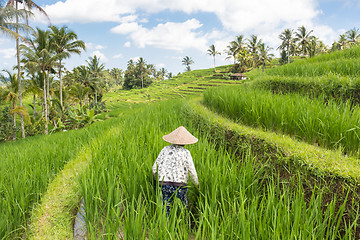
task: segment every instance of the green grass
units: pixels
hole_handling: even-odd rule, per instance
[[[100,115],[101,119],[113,118],[81,130],[59,133],[49,136],[39,136],[15,142],[0,145],[0,222],[0,240],[19,237],[33,237],[37,239],[64,238],[71,236],[71,225],[73,210],[81,195],[85,198],[87,213],[87,226],[91,238],[115,239],[123,236],[127,239],[189,239],[248,239],[250,235],[255,239],[351,239],[357,231],[358,209],[350,213],[345,211],[344,199],[331,198],[324,206],[324,189],[312,186],[314,190],[302,189],[303,183],[294,175],[285,183],[275,174],[269,174],[269,164],[259,164],[254,148],[265,146],[270,150],[276,147],[285,158],[311,169],[310,173],[358,180],[358,159],[343,156],[340,151],[330,151],[292,139],[288,136],[266,131],[264,127],[255,130],[232,123],[218,115],[201,113],[204,118],[227,124],[214,127],[222,134],[234,133],[220,130],[235,127],[240,139],[250,139],[249,144],[240,146],[235,144],[234,152],[225,149],[225,142],[216,142],[212,131],[205,132],[207,123],[199,127],[197,120],[181,113],[188,111],[185,103],[174,99],[191,97],[215,85],[230,85],[224,93],[226,95],[236,90],[241,93],[242,100],[250,109],[247,114],[252,117],[250,125],[261,124],[260,118],[264,115],[272,130],[279,121],[282,127],[292,128],[290,135],[317,144],[330,143],[331,147],[349,152],[358,152],[358,144],[354,143],[358,129],[354,127],[350,132],[335,114],[342,113],[343,119],[348,119],[348,126],[356,122],[357,112],[344,103],[334,103],[330,100],[327,107],[323,101],[310,99],[299,95],[277,96],[243,86],[239,88],[234,84],[240,81],[229,81],[214,75],[213,68],[185,73],[168,80],[156,83],[147,89],[122,90],[104,95],[109,111]],[[160,138],[180,125],[184,125],[200,139],[199,143],[188,146],[194,158],[200,181],[200,189],[190,186],[189,194],[190,210],[186,210],[179,201],[175,201],[171,218],[167,221],[162,210],[161,195],[152,178],[151,167],[162,147],[167,144]],[[277,119],[280,110],[302,121],[300,126],[306,137],[293,132],[298,122],[286,123],[283,118]],[[334,129],[342,129],[338,143],[332,139],[333,132],[327,129],[320,133],[320,141],[315,137],[319,129],[325,126]],[[319,59],[317,67],[326,63],[336,63],[338,56]],[[342,69],[340,73],[355,77],[357,68],[354,64],[352,69]],[[259,69],[247,74],[253,80],[264,75]],[[293,79],[297,71],[295,67],[288,72]],[[321,74],[310,67],[306,74]],[[226,100],[224,104],[237,105],[238,100],[231,101]],[[243,149],[242,155],[235,154],[237,146]],[[294,109],[306,114],[300,119]],[[219,71],[227,71],[228,66],[216,68]],[[309,126],[304,125],[307,118],[312,119]],[[351,78],[338,77],[346,82]],[[329,122],[320,122],[316,119],[325,119]],[[349,146],[344,143],[351,137]],[[162,103],[152,102],[171,99]],[[297,173],[306,176],[306,172]],[[290,104],[284,107],[281,103]]]
[[[328,54],[320,55],[313,58],[293,61],[293,63],[284,65],[280,67],[271,69],[265,72],[269,75],[292,76],[309,77],[325,75],[329,73],[338,74],[342,76],[347,76],[358,77],[360,73],[360,63],[358,60],[358,56],[360,56],[360,47],[356,47],[342,51],[339,51]]]
[[[308,199],[304,198],[304,191],[300,185],[294,188],[292,183],[286,184],[280,183],[277,178],[264,175],[266,165],[259,164],[249,152],[240,157],[215,146],[208,134],[201,135],[191,120],[186,120],[181,113],[183,103],[173,101],[150,105],[137,114],[120,120],[119,125],[105,141],[102,148],[93,156],[88,170],[81,180],[81,186],[87,212],[87,225],[91,239],[105,238],[112,239],[123,235],[125,239],[187,239],[191,237],[197,239],[248,239],[250,235],[255,239],[292,239],[298,237],[305,239],[337,239],[342,233],[343,239],[350,239],[354,232],[354,222],[350,221],[345,230],[340,232],[339,224],[343,216],[344,207],[343,202],[338,203],[340,208],[335,208],[337,202],[333,199],[324,210],[322,203],[322,189],[315,188]],[[160,138],[180,125],[184,125],[199,139],[198,143],[186,147],[191,151],[201,184],[199,190],[191,185],[189,190],[190,211],[186,211],[179,201],[175,202],[168,222],[162,209],[161,195],[152,178],[151,167],[161,149],[167,144]]]
[[[233,121],[212,111],[198,101],[192,101],[186,109],[186,117],[191,120],[203,134],[211,134],[212,141],[220,147],[225,147],[231,151],[241,155],[250,150],[259,160],[271,159],[270,164],[275,164],[274,169],[278,163],[285,172],[291,171],[290,166],[282,166],[284,163],[292,165],[296,168],[300,166],[300,172],[305,176],[308,171],[312,176],[329,177],[333,177],[342,181],[353,183],[357,184],[360,180],[359,176],[360,166],[358,158],[345,156],[339,151],[332,151],[297,140],[287,135],[280,134],[270,131],[265,131],[264,129],[251,127]]]
[[[48,136],[38,136],[28,138],[14,142],[8,142],[0,145],[0,212],[0,239],[9,239],[24,234],[32,209],[39,201],[43,193],[46,192],[49,184],[63,168],[65,164],[73,159],[81,148],[94,138],[100,136],[109,126],[105,124],[99,123],[93,125],[88,128],[74,131],[63,132]]]
[[[328,100],[329,99],[335,99],[339,101],[347,101],[349,100],[353,103],[359,105],[360,103],[360,83],[359,78],[338,75],[329,73],[323,76],[309,77],[287,76],[275,76],[261,75],[256,78],[256,81],[252,81],[252,86],[258,88],[266,89],[276,93],[296,93],[313,98],[317,98],[321,96]]]
[[[195,70],[190,72],[186,72],[173,77],[172,79],[154,82],[150,87],[142,89],[123,90],[119,90],[115,92],[106,94],[103,99],[108,104],[116,104],[120,102],[135,103],[147,103],[161,100],[165,100],[191,97],[194,93],[192,91],[194,87],[201,87],[196,95],[198,95],[205,89],[214,86],[233,84],[239,84],[242,82],[224,79],[223,75],[229,70],[229,66],[221,66],[217,68],[217,73],[215,74],[213,69]]]
[[[323,100],[313,99],[296,94],[284,95],[274,95],[268,91],[253,89],[249,87],[242,86],[240,87],[224,87],[216,89],[209,89],[204,94],[204,103],[212,109],[225,115],[239,122],[252,126],[260,127],[266,129],[293,136],[298,139],[330,149],[341,149],[344,153],[349,154],[359,155],[360,147],[360,130],[358,126],[360,125],[360,109],[358,106],[351,108],[351,102],[338,103],[329,99],[325,105]]]

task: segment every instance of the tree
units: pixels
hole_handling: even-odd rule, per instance
[[[347,41],[347,42],[350,46],[357,45],[359,44],[360,40],[360,34],[359,29],[358,29],[355,28],[351,29],[345,33],[345,37]]]
[[[182,65],[186,65],[186,70],[187,72],[191,71],[190,65],[194,63],[195,62],[191,59],[192,58],[187,56],[185,57],[184,57],[182,61]]]
[[[18,95],[18,79],[15,73],[11,75],[10,71],[2,70],[8,74],[8,78],[7,79],[2,75],[0,75],[0,82],[6,83],[5,84],[5,93],[3,93],[2,98],[6,100],[7,101],[12,103],[11,110],[14,111],[16,107],[16,102]],[[16,115],[17,114],[13,113],[13,129],[12,138],[15,142],[16,138]]]
[[[20,17],[16,16],[16,35],[17,33],[16,40],[17,62],[19,81],[18,80],[19,88],[19,103],[20,109],[22,106],[22,92],[21,83],[22,81],[21,76],[20,55],[20,50],[19,25],[19,18]],[[27,8],[30,13],[33,8],[35,8],[38,10],[47,17],[48,17],[45,11],[39,6],[31,0],[9,0],[7,4],[13,6],[15,5],[17,11],[19,9],[18,5],[18,1],[19,2],[23,3],[26,8]],[[21,114],[21,134],[24,139],[25,137],[25,133],[23,116]],[[28,14],[27,17],[29,16]]]
[[[160,80],[164,80],[167,73],[167,70],[165,68],[161,68],[159,71],[159,77],[162,79]]]
[[[307,30],[304,26],[300,26],[302,27],[299,27],[297,32],[295,34],[295,40],[298,44],[303,55],[304,56],[306,56],[308,53],[308,46],[313,38],[315,37],[310,34],[314,31],[313,30],[307,31]]]
[[[288,63],[288,58],[286,50],[282,50],[280,54],[280,58],[279,61],[280,65],[284,65],[284,64]]]
[[[243,35],[240,35],[236,36],[235,40],[230,42],[230,46],[229,44],[227,47],[228,50],[226,52],[229,56],[225,59],[229,59],[231,56],[234,60],[234,65],[236,62],[236,56],[239,52],[244,50],[245,46],[244,39]]]
[[[146,69],[146,64],[145,60],[141,57],[140,57],[136,65],[136,70],[137,74],[141,80],[141,88],[145,87],[144,86],[144,77]]]
[[[133,60],[132,59],[128,61],[128,65],[124,75],[124,83],[123,87],[126,89],[141,88],[148,87],[152,82],[152,78],[149,76],[153,75],[154,77],[154,73],[151,72],[153,64],[146,64],[146,61],[141,57],[135,64]]]
[[[41,80],[40,77],[42,76],[35,76],[37,77],[25,81],[25,94],[31,93],[33,96],[33,105],[32,103],[33,111],[33,120],[35,123],[36,119],[36,97],[37,95],[40,96],[42,95],[40,84]]]
[[[72,74],[72,78],[76,81],[70,86],[70,91],[73,96],[74,94],[73,85],[78,84],[79,84],[85,88],[89,89],[85,91],[84,90],[85,94],[81,100],[85,103],[88,98],[88,94],[92,88],[91,88],[94,84],[94,82],[92,76],[90,72],[86,66],[82,65],[75,68],[74,69]],[[82,101],[80,101],[80,106],[82,103]],[[76,88],[80,89],[79,87]]]
[[[262,67],[263,72],[264,72],[266,64],[269,64],[274,56],[272,53],[270,53],[271,48],[267,46],[266,47],[264,43],[261,43],[259,46],[259,62]]]
[[[259,56],[258,51],[259,47],[262,43],[262,40],[257,38],[259,37],[255,35],[251,35],[250,38],[247,43],[248,53],[252,56],[253,62],[254,67],[257,67],[259,63]]]
[[[44,96],[44,105],[45,127],[45,134],[48,134],[48,103],[50,83],[50,74],[53,70],[53,68],[56,64],[59,59],[64,58],[64,53],[57,54],[52,47],[49,36],[51,32],[40,30],[38,27],[36,34],[33,34],[33,39],[27,39],[27,44],[21,44],[21,50],[23,54],[23,59],[24,65],[37,70],[37,72],[41,72],[43,77],[44,89],[43,88]]]
[[[116,86],[124,84],[123,83],[123,70],[118,68],[112,68],[110,72],[110,74],[115,80],[115,84]]]
[[[126,89],[131,89],[135,86],[134,82],[135,74],[135,64],[133,60],[134,59],[130,59],[127,64],[127,69],[124,74],[124,83],[123,87]]]
[[[212,44],[207,51],[209,53],[207,54],[213,56],[214,62],[214,72],[216,73],[215,57],[216,55],[220,55],[221,53],[217,51],[216,52],[215,46],[216,45]]]
[[[92,83],[89,87],[93,90],[95,103],[97,103],[98,93],[98,86],[101,82],[101,79],[103,75],[103,72],[105,68],[104,64],[101,64],[100,62],[100,58],[95,55],[91,58],[91,56],[87,62],[88,64],[88,69],[90,73],[91,77]]]
[[[16,32],[16,28],[19,31],[27,32],[31,31],[31,28],[27,25],[22,23],[18,23],[11,21],[15,18],[26,18],[30,13],[24,9],[18,10],[9,5],[2,7],[0,4],[0,33],[11,38],[17,39],[15,38],[19,37],[24,38]]]
[[[63,106],[62,79],[62,60],[66,58],[69,58],[72,53],[81,54],[81,50],[85,50],[85,44],[82,40],[77,40],[77,35],[66,27],[63,27],[59,28],[54,25],[50,27],[51,31],[50,35],[52,47],[54,48],[56,53],[58,54],[62,53],[63,58],[59,58],[58,71],[60,87],[59,89],[60,93],[60,102],[61,106]]]
[[[42,76],[37,71],[36,73],[36,68],[31,68],[30,64],[23,67],[25,68],[28,75],[31,78],[29,79],[24,81],[25,89],[24,94],[32,94],[33,96],[33,106],[32,104],[33,110],[33,120],[35,123],[36,119],[36,95],[41,96],[42,96],[42,90],[41,90],[43,86],[42,81]]]
[[[326,45],[321,41],[317,38],[313,37],[315,38],[312,38],[308,45],[308,52],[310,57],[312,57],[318,54],[324,53],[328,52],[328,49]]]
[[[293,31],[294,30],[289,29],[285,29],[279,36],[279,37],[282,41],[281,45],[277,48],[280,50],[286,50],[287,59],[287,63],[290,63],[290,57],[291,53],[290,53],[292,45],[294,45],[294,38],[292,37]]]
[[[235,64],[234,69],[234,71],[239,72],[244,72],[250,70],[253,66],[253,55],[249,53],[249,51],[248,50],[244,48],[241,52],[240,50],[236,56],[236,58],[237,64]]]
[[[85,102],[89,92],[90,92],[91,88],[89,87],[87,87],[79,83],[76,83],[70,87],[70,94],[74,100],[75,101],[79,103],[81,109],[81,106],[82,108],[84,102]]]

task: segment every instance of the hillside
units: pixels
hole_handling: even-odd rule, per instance
[[[104,238],[147,239],[199,239],[246,239],[248,235],[256,239],[293,239],[300,236],[304,239],[326,239],[351,238],[359,235],[359,177],[360,169],[358,144],[357,105],[349,94],[339,96],[332,94],[345,92],[338,89],[349,89],[359,71],[358,65],[345,60],[348,71],[329,66],[331,73],[324,75],[313,69],[321,63],[333,64],[333,57],[339,60],[348,58],[350,53],[345,51],[306,60],[300,60],[282,67],[249,73],[250,81],[230,81],[224,77],[227,66],[223,67],[215,75],[212,69],[192,71],[155,84],[146,89],[122,90],[104,95],[110,112],[104,114],[112,117],[81,130],[58,133],[50,136],[39,136],[12,143],[5,143],[0,146],[0,170],[5,173],[0,176],[0,209],[10,209],[0,212],[0,238],[69,239],[73,234],[73,218],[80,200],[84,198],[88,235],[90,239]],[[187,147],[192,154],[199,177],[200,187],[189,186],[189,210],[176,201],[173,207],[174,214],[168,220],[163,212],[160,193],[152,180],[151,167],[160,150],[167,144],[160,138],[182,124],[199,139],[198,143]],[[326,79],[334,84],[327,86]],[[310,69],[306,75],[303,69]]]
[[[217,67],[217,73],[214,73],[213,68],[201,70],[195,70],[190,72],[186,72],[173,77],[173,78],[161,81],[154,82],[150,87],[142,89],[124,90],[120,90],[116,92],[110,93],[104,96],[104,99],[110,106],[116,102],[122,101],[132,103],[152,102],[159,100],[165,100],[195,96],[199,96],[203,91],[210,87],[213,87],[227,85],[237,85],[243,83],[243,81],[231,80],[228,76],[229,66]]]

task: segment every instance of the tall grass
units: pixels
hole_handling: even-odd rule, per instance
[[[316,76],[325,75],[329,73],[333,73],[338,74],[344,76],[348,76],[359,77],[360,73],[360,62],[354,59],[350,59],[340,58],[342,59],[337,59],[326,61],[319,61],[309,62],[305,60],[296,61],[290,64],[285,65],[277,68],[274,68],[266,72],[267,74],[271,75],[294,76],[298,76],[309,77]]]
[[[325,106],[323,99],[312,99],[297,94],[285,95],[273,95],[271,92],[247,87],[225,87],[206,91],[204,95],[204,103],[211,108],[237,121],[250,125],[288,134],[306,142],[319,145],[326,148],[335,149],[341,148],[344,153],[359,154],[360,147],[360,108],[357,106],[352,108],[350,102],[339,103],[329,100]]]
[[[248,154],[241,156],[231,155],[222,148],[216,149],[214,144],[210,143],[211,136],[199,136],[196,128],[181,115],[181,103],[172,102],[150,106],[137,114],[119,121],[119,126],[94,155],[88,171],[80,181],[85,202],[87,226],[91,239],[111,239],[123,237],[125,239],[258,239],[335,239],[340,236],[339,223],[343,215],[343,207],[336,211],[334,200],[322,211],[322,191],[314,191],[309,199],[304,199],[304,190],[300,187],[294,189],[281,183],[277,179],[265,176],[265,169]],[[189,192],[190,211],[186,210],[179,200],[175,201],[168,220],[162,208],[161,194],[152,176],[151,167],[162,147],[168,145],[160,138],[180,125],[185,125],[187,129],[200,139],[198,143],[186,147],[191,151],[200,181],[200,189],[190,185]],[[347,229],[341,232],[346,239],[350,239],[356,227],[350,222]]]
[[[353,104],[360,104],[360,78],[342,76],[335,74],[327,74],[323,76],[309,77],[287,76],[268,76],[266,75],[258,76],[256,80],[251,83],[255,87],[270,90],[275,93],[297,93],[314,98],[322,96],[326,99],[336,99],[342,101],[350,100]]]
[[[46,190],[48,185],[67,162],[74,158],[77,154],[79,149],[83,148],[91,139],[101,134],[109,126],[104,124],[96,124],[88,128],[75,131],[71,131],[48,136],[39,136],[28,138],[14,142],[5,143],[0,145],[0,235],[0,239],[13,239],[17,237],[21,238],[25,231],[33,207],[40,199],[42,195]]]
[[[351,59],[355,61],[359,59],[360,55],[360,47],[358,46],[354,46],[348,49],[331,52],[331,53],[316,55],[313,57],[308,59],[307,62],[311,63],[314,62],[318,62],[335,60],[343,58],[347,59]]]

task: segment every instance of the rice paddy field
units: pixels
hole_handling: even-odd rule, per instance
[[[359,176],[356,172],[360,172],[359,151],[359,107],[356,98],[360,66],[356,60],[360,54],[360,50],[355,48],[299,61],[281,67],[249,73],[250,80],[245,82],[231,81],[226,78],[226,66],[218,69],[225,72],[215,76],[211,69],[193,71],[153,85],[147,89],[111,92],[104,97],[111,112],[101,114],[102,121],[80,130],[58,133],[48,136],[38,136],[0,145],[0,239],[73,239],[72,229],[78,204],[83,197],[86,211],[85,219],[88,239],[359,239]],[[197,144],[186,146],[191,152],[199,178],[200,186],[188,185],[189,209],[176,198],[169,219],[163,210],[161,192],[151,172],[151,168],[160,150],[168,144],[162,140],[162,136],[169,133],[182,124],[200,140]],[[308,146],[314,154],[311,159],[321,159],[321,164],[312,164],[305,153]],[[327,167],[340,159],[344,161],[352,161],[350,165]],[[195,113],[200,105],[204,112]],[[240,130],[231,131],[232,127]],[[341,176],[334,173],[343,172]]]

